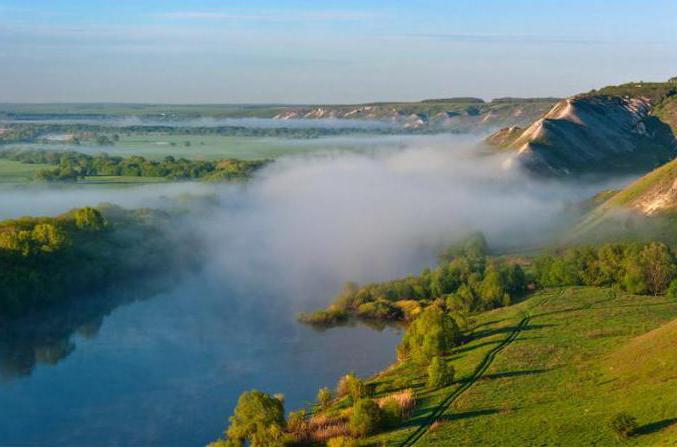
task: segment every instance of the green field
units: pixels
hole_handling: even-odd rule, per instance
[[[425,367],[395,366],[371,380],[379,397],[407,388],[414,388],[417,399],[417,407],[412,417],[398,429],[362,440],[360,445],[395,446],[610,446],[619,445],[677,446],[677,323],[658,330],[660,337],[651,331],[677,318],[677,302],[662,297],[625,295],[608,289],[590,288],[569,288],[541,292],[516,305],[480,314],[471,323],[472,339],[445,358],[456,370],[457,381],[446,389],[427,389]],[[607,427],[609,419],[622,410],[637,418],[639,427],[631,439],[621,440]]]
[[[16,161],[0,159],[0,183],[20,183],[32,181],[35,173],[42,169],[49,168],[52,166],[40,164],[26,164]]]
[[[168,155],[193,159],[202,159],[209,160],[231,158],[250,160],[275,158],[285,155],[316,151],[321,149],[321,142],[286,140],[285,139],[210,135],[181,135],[145,134],[143,135],[121,135],[120,140],[115,147],[105,149],[110,155],[139,155],[152,159],[160,159]],[[185,142],[190,142],[190,146],[186,146]]]
[[[96,146],[93,141],[84,140],[81,145],[33,143],[27,144],[12,144],[5,146],[10,149],[18,147],[29,149],[59,149],[76,151],[92,155],[104,152],[112,156],[118,156],[127,157],[137,155],[153,160],[160,160],[169,155],[174,157],[200,160],[235,159],[249,160],[272,159],[287,155],[310,153],[329,150],[347,150],[351,149],[337,144],[332,144],[330,140],[324,138],[301,140],[278,138],[208,135],[172,135],[147,133],[149,134],[120,134],[120,140],[113,146]]]

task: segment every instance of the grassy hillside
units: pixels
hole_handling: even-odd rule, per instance
[[[635,208],[646,214],[651,214],[667,212],[674,210],[677,206],[677,158],[644,176],[610,198],[605,207],[618,207]]]
[[[550,445],[582,446],[597,445],[671,445],[677,434],[677,378],[674,373],[675,352],[674,339],[677,302],[663,298],[618,294],[609,289],[589,288],[568,288],[541,292],[516,305],[480,314],[467,323],[473,332],[470,342],[458,348],[444,359],[456,368],[456,380],[451,386],[434,390],[427,387],[425,369],[406,365],[396,366],[371,380],[378,398],[409,388],[414,389],[417,405],[411,418],[394,430],[362,440],[359,445],[398,446],[469,446],[484,445],[505,446]],[[629,440],[621,442],[607,426],[608,420],[621,410],[637,417],[639,428]],[[345,402],[341,402],[329,411],[339,412]],[[642,363],[642,358],[656,360]]]
[[[564,294],[535,309],[530,324],[531,328],[505,349],[488,371],[488,377],[464,394],[444,416],[442,424],[425,438],[420,445],[557,445],[578,446],[601,445],[674,445],[677,432],[677,376],[664,371],[656,376],[625,367],[630,356],[642,350],[643,358],[665,358],[675,362],[675,345],[665,338],[674,335],[674,322],[653,334],[641,335],[660,327],[677,317],[677,303],[668,301],[661,297],[618,296],[609,290],[589,289],[567,289]],[[639,427],[636,434],[627,441],[620,441],[607,427],[608,420],[617,412],[626,412],[638,418]],[[651,343],[658,337],[664,342]]]
[[[565,236],[564,240],[576,240],[588,242],[597,242],[619,239],[658,240],[677,245],[677,158],[633,182],[621,191],[604,193],[600,196],[607,199],[591,210],[580,223]]]

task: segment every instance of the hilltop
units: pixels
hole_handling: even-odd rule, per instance
[[[525,128],[512,127],[502,129],[485,140],[488,144],[514,152],[516,162],[530,171],[549,176],[566,176],[588,174],[606,175],[643,173],[655,168],[677,156],[677,141],[673,132],[677,125],[677,82],[647,83],[640,82],[607,87],[559,101],[543,116]]]

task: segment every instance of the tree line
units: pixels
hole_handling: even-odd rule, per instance
[[[176,180],[202,179],[213,181],[229,181],[242,180],[249,177],[257,170],[267,164],[270,160],[249,160],[226,159],[214,161],[190,160],[183,158],[176,159],[171,156],[167,156],[161,161],[153,161],[140,156],[132,156],[126,158],[104,154],[90,155],[72,151],[21,149],[7,149],[0,152],[0,158],[31,164],[45,164],[54,165],[54,168],[41,170],[36,173],[36,180],[45,181],[74,181],[87,176],[113,176],[158,177]]]

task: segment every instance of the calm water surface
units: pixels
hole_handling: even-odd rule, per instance
[[[227,281],[197,276],[180,280],[161,279],[148,290],[123,290],[78,301],[84,304],[51,312],[46,316],[4,326],[0,330],[0,445],[81,446],[199,446],[211,441],[221,433],[240,393],[252,388],[285,394],[287,409],[294,409],[312,400],[319,386],[332,386],[339,376],[351,370],[363,375],[374,373],[394,360],[399,331],[393,327],[379,331],[362,326],[337,328],[320,332],[295,323],[292,297],[277,296],[269,291],[229,290]]]

